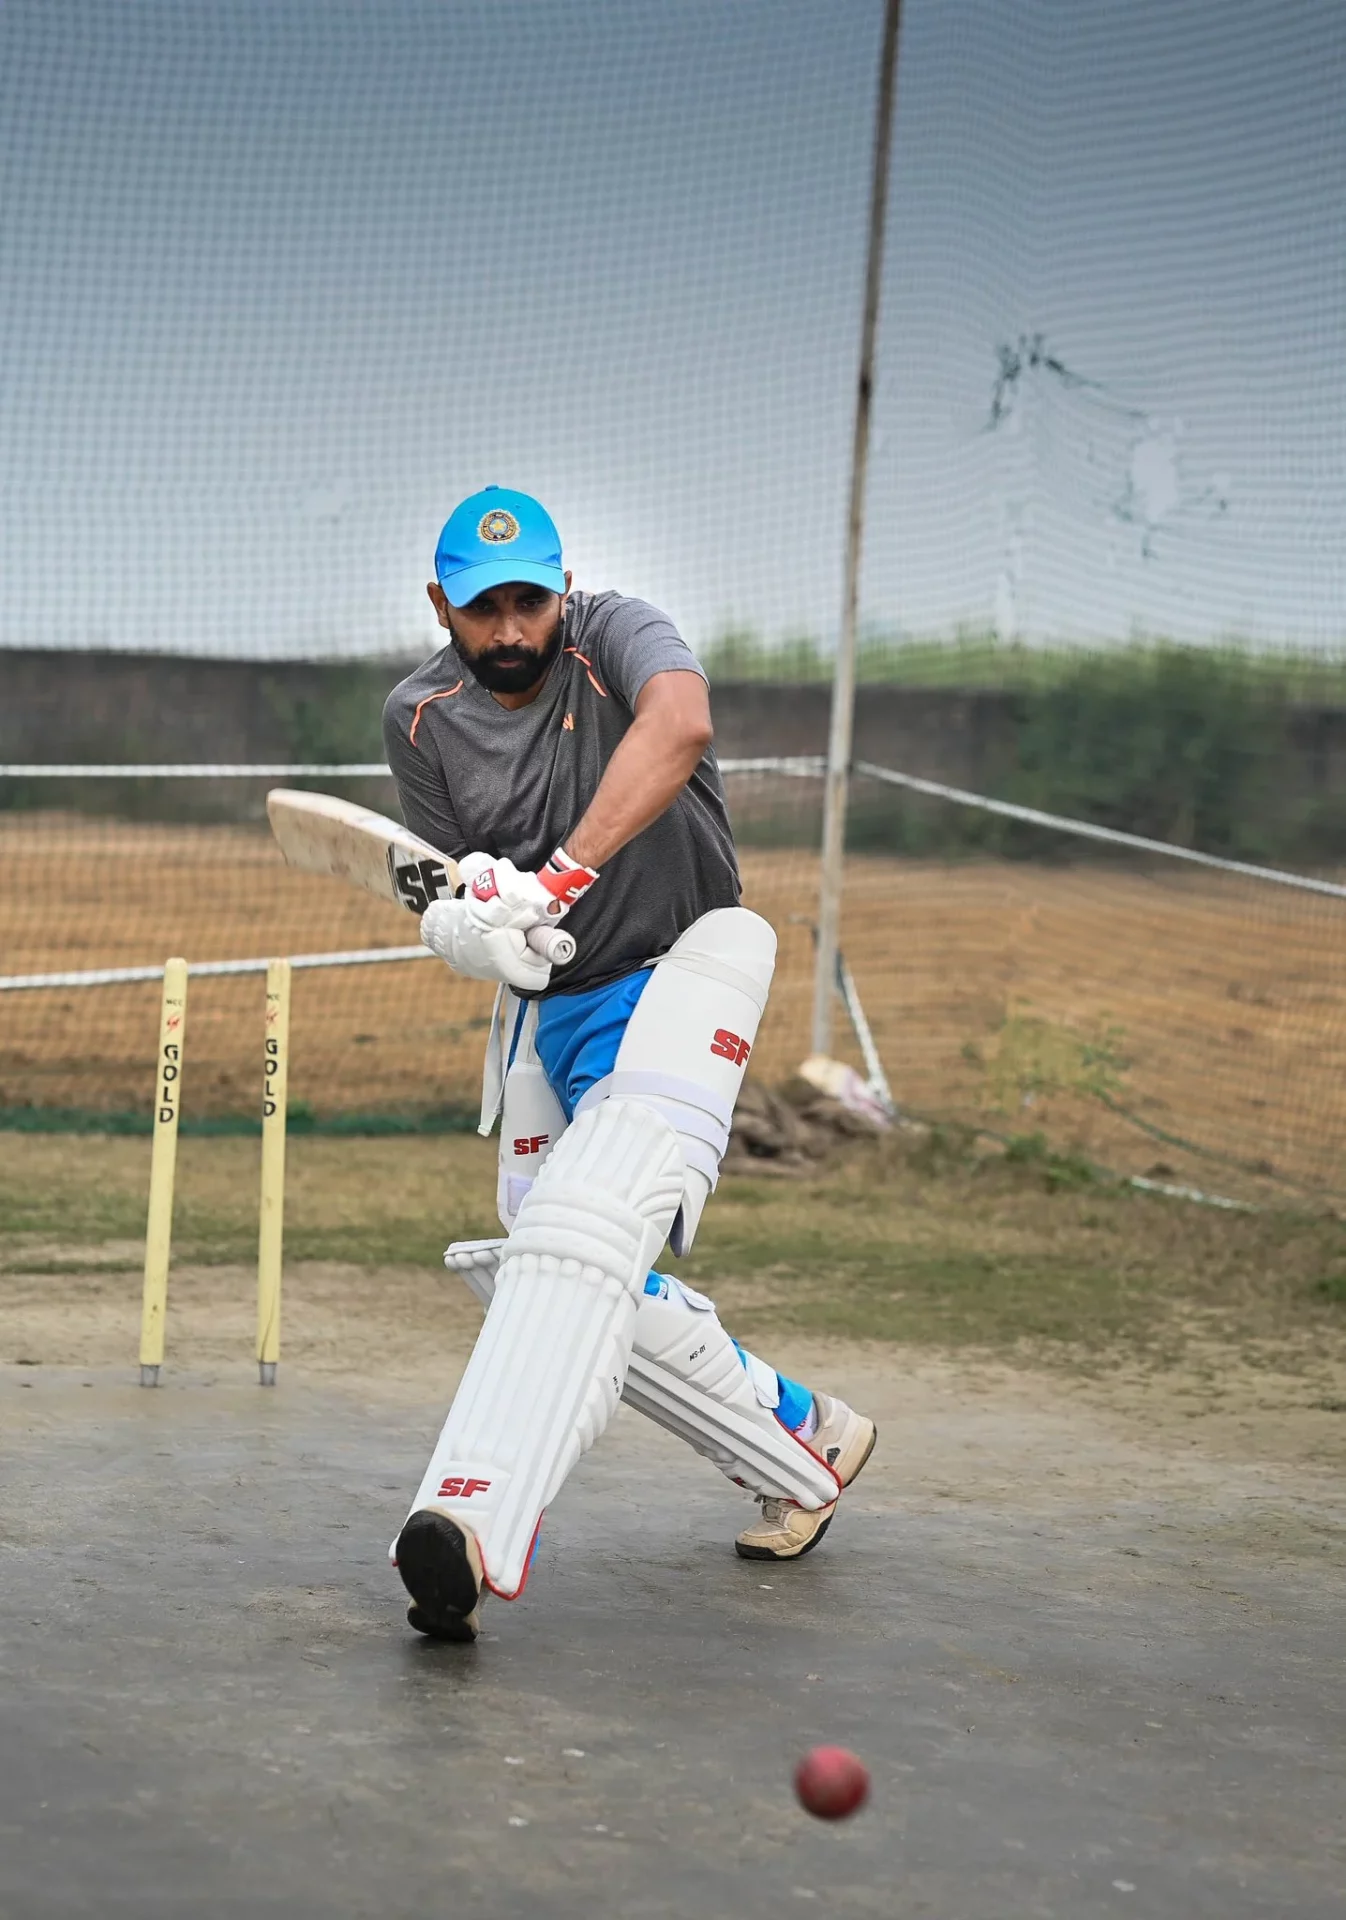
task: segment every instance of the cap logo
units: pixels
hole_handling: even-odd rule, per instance
[[[483,542],[493,544],[509,543],[518,538],[520,531],[519,523],[511,512],[497,508],[486,513],[479,522],[478,535]]]

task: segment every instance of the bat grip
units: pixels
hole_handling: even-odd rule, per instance
[[[527,930],[526,941],[530,948],[554,965],[567,965],[574,959],[576,951],[574,937],[559,928],[548,928],[536,926]]]

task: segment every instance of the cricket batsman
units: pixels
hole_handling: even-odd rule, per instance
[[[611,592],[572,592],[554,522],[533,497],[494,486],[461,502],[442,529],[428,594],[450,642],[395,688],[384,709],[385,743],[407,825],[460,864],[462,897],[433,902],[421,919],[421,940],[461,975],[500,983],[484,1079],[483,1132],[501,1118],[498,1202],[505,1239],[452,1245],[445,1258],[487,1306],[486,1318],[392,1557],[412,1598],[408,1622],[427,1636],[473,1640],[486,1591],[513,1600],[523,1591],[544,1509],[611,1419],[620,1397],[683,1439],[757,1499],[761,1512],[735,1542],[744,1558],[791,1560],[813,1549],[875,1444],[875,1425],[835,1397],[809,1390],[730,1340],[709,1299],[653,1267],[666,1242],[678,1256],[689,1251],[729,1139],[731,1117],[771,983],[777,941],[770,925],[744,907],[702,669],[670,621],[649,604]],[[568,965],[550,965],[524,938],[563,919],[577,949]]]

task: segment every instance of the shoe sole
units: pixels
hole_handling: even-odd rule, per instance
[[[409,1625],[426,1636],[461,1643],[474,1641],[478,1628],[477,1611],[481,1595],[478,1569],[474,1566],[475,1544],[453,1520],[439,1511],[423,1510],[410,1516],[397,1540],[396,1557],[398,1572],[413,1602],[407,1616]]]
[[[735,1540],[735,1550],[738,1556],[747,1560],[787,1561],[803,1557],[821,1543],[832,1523],[840,1497],[840,1494],[827,1517],[809,1539],[792,1551],[780,1552],[764,1546],[747,1545]],[[842,1491],[853,1485],[874,1451],[878,1436],[878,1428],[874,1426],[869,1445]]]

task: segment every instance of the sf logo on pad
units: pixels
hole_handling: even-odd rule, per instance
[[[710,1047],[711,1054],[725,1059],[738,1066],[744,1065],[751,1051],[751,1043],[728,1030],[722,1028],[716,1030]]]
[[[492,1481],[456,1475],[445,1477],[438,1490],[438,1498],[470,1498],[475,1494],[489,1490]]]

